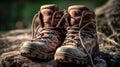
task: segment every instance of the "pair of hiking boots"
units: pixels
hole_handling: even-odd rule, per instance
[[[20,49],[20,52],[22,56],[33,58],[46,59],[53,59],[59,62],[71,63],[79,63],[86,64],[91,62],[92,66],[93,64],[93,67],[96,62],[95,60],[97,60],[97,62],[104,63],[105,63],[104,60],[100,59],[99,56],[99,49],[97,40],[96,29],[95,15],[93,11],[91,11],[86,7],[82,5],[73,5],[68,7],[68,10],[64,11],[59,11],[59,10],[58,6],[54,4],[49,4],[51,5],[45,5],[41,6],[40,10],[34,17],[32,22],[33,32],[32,40],[28,41],[23,43]],[[105,65],[101,67],[105,67]]]

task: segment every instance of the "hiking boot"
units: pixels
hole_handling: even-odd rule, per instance
[[[47,59],[52,59],[54,55],[53,55],[57,47],[61,45],[61,44],[64,39],[64,34],[65,36],[64,30],[64,26],[63,28],[65,21],[64,23],[64,19],[65,15],[62,15],[65,13],[61,11],[57,11],[59,10],[57,5],[51,4],[49,5],[47,5],[41,6],[40,11],[34,16],[32,24],[33,26],[33,36],[31,41],[24,42],[21,47],[20,50],[21,55],[27,57],[32,58]],[[38,19],[39,17],[39,22],[38,24],[35,22],[37,17]],[[35,31],[34,27],[35,29],[35,24],[39,26],[37,26]]]
[[[59,47],[56,51],[55,56],[54,54],[54,59],[59,62],[71,63],[86,64],[90,61],[93,66],[93,57],[95,57],[99,55],[99,49],[97,40],[96,29],[96,23],[94,17],[95,19],[95,15],[94,12],[91,11],[86,7],[82,5],[73,5],[68,8],[68,12],[70,16],[71,17],[67,17],[70,19],[70,22],[68,22],[68,27],[66,28],[67,32],[66,37],[61,47]]]

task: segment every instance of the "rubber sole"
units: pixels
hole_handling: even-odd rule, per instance
[[[75,56],[70,55],[72,54],[64,53],[56,53],[54,59],[55,61],[59,62],[70,63],[83,64],[87,64],[88,62],[88,58],[82,58]]]
[[[20,50],[21,55],[25,57],[32,58],[45,59],[53,59],[54,56],[54,52],[50,53],[40,52],[39,50],[39,53],[36,49],[24,47],[25,48],[22,48],[21,52]]]

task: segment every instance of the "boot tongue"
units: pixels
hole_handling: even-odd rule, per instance
[[[83,5],[72,5],[74,6],[70,6],[68,9],[68,11],[71,17],[71,25],[74,27],[79,27],[80,19],[81,21],[83,11],[88,10],[90,10],[88,8]]]
[[[54,12],[59,10],[58,6],[55,4],[47,4],[49,5],[44,5],[40,7],[40,10],[45,9],[50,9],[54,11]]]
[[[71,21],[70,21],[72,26],[77,27],[79,27],[79,25],[81,18],[81,14],[82,12],[76,9],[72,10],[70,12],[71,17]]]
[[[41,6],[40,10],[42,15],[42,19],[45,27],[51,27],[51,23],[52,17],[55,12],[59,10],[58,6],[54,4],[48,4],[50,5],[45,5]]]

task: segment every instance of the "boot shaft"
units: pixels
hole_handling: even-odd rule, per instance
[[[86,6],[82,5],[72,5],[74,6],[69,6],[68,8],[68,12],[70,16],[70,22],[71,26],[75,26],[80,27],[89,22],[90,22],[90,20],[95,18],[95,16],[94,12],[90,11]]]
[[[62,18],[64,14],[64,11],[59,11],[59,9],[57,5],[53,4],[48,4],[50,5],[45,5],[41,6],[40,10],[38,14],[39,14],[39,18],[41,22],[41,25],[43,25],[43,27],[58,27],[56,26],[60,27],[64,25],[65,24],[65,20],[63,19]],[[60,21],[61,20],[63,21]]]
[[[40,18],[44,23],[44,25],[49,27],[51,24],[52,19],[51,21],[53,15],[56,11],[60,11],[59,10],[58,6],[54,4],[49,4],[51,5],[45,5],[41,6],[40,11],[42,19]]]

